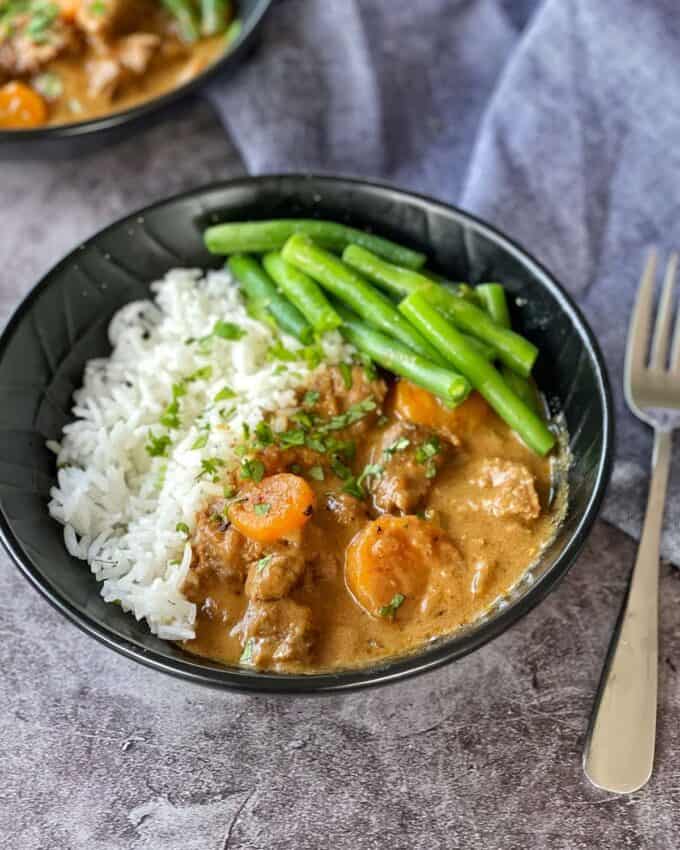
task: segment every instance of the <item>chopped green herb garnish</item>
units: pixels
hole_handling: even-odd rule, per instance
[[[334,458],[331,463],[331,468],[334,474],[339,478],[344,481],[346,481],[352,477],[351,469],[339,460],[340,459]]]
[[[219,473],[218,468],[225,465],[222,459],[215,457],[210,458],[201,459],[201,470],[196,477],[196,481],[206,476],[210,477],[212,482],[216,482],[219,477]]]
[[[292,429],[278,434],[278,441],[281,447],[284,448],[295,446],[300,446],[305,444],[305,432],[301,429]]]
[[[19,12],[29,12],[30,16],[25,28],[25,35],[35,44],[43,44],[50,40],[51,30],[58,17],[59,11],[56,3],[44,0],[44,2],[32,3],[27,9],[23,9],[24,3],[11,4],[8,9],[1,9],[2,16],[15,14]],[[17,9],[12,9],[12,5],[16,5]]]
[[[388,605],[382,606],[379,610],[379,614],[381,617],[394,618],[398,609],[402,605],[405,600],[405,596],[399,593],[396,593]]]
[[[363,489],[363,482],[370,477],[380,477],[384,472],[384,467],[378,464],[367,464],[362,471],[357,481],[357,485],[359,489]]]
[[[165,409],[160,418],[160,423],[170,429],[176,429],[180,427],[179,410],[179,403],[176,397]]]
[[[236,490],[232,485],[228,485],[224,487],[223,492],[224,498],[229,499],[233,498],[236,494]]]
[[[242,653],[239,660],[241,664],[251,666],[253,665],[253,659],[255,644],[255,638],[249,638],[246,642]]]
[[[344,385],[347,390],[351,389],[353,383],[352,370],[350,365],[346,363],[340,363],[338,367],[342,377]]]
[[[313,391],[311,390],[306,392],[303,398],[303,404],[311,406],[316,404],[320,397],[320,393],[317,391]]]
[[[399,451],[403,451],[410,446],[410,439],[403,437],[398,439],[384,450],[384,454],[390,456]]]
[[[199,435],[192,445],[190,450],[195,450],[200,449],[206,446],[210,434],[206,431]]]
[[[438,437],[432,436],[426,440],[416,448],[415,454],[415,458],[418,463],[425,465],[425,474],[426,478],[431,479],[437,475],[437,467],[434,461],[434,457],[440,452],[441,447]]]
[[[319,426],[319,430],[324,432],[343,429],[355,423],[363,418],[370,412],[374,411],[377,406],[375,401],[371,398],[367,398],[350,406],[345,413],[333,417],[325,423]]]
[[[342,488],[343,492],[353,496],[358,499],[365,499],[365,494],[363,490],[359,485],[356,478],[352,476],[345,483]]]
[[[313,424],[313,420],[309,413],[303,411],[299,411],[291,416],[291,419],[304,428],[308,430],[312,428]]]
[[[325,453],[327,449],[327,445],[321,437],[317,435],[307,435],[302,442],[311,450],[321,453]]]
[[[311,478],[317,481],[323,481],[325,477],[323,467],[316,465],[309,468],[308,473]]]
[[[253,506],[254,513],[258,516],[264,516],[268,514],[271,509],[271,505],[268,503],[261,502],[263,503],[258,503]]]
[[[437,436],[432,436],[426,440],[416,449],[415,458],[418,463],[425,463],[440,452],[440,442]]]
[[[356,452],[356,445],[354,441],[350,440],[337,440],[334,436],[330,436],[325,439],[326,445],[326,450],[338,455],[342,455],[345,459],[350,460],[354,459]]]
[[[155,436],[152,431],[149,431],[148,437],[148,441],[145,447],[146,452],[152,457],[167,457],[169,448],[171,444],[171,438],[167,435]]]
[[[190,530],[187,524],[183,522],[178,522],[176,525],[176,531],[187,536],[190,534]]]
[[[200,368],[186,377],[184,380],[185,383],[190,383],[199,380],[206,380],[210,378],[212,374],[212,366],[208,365],[207,366]]]
[[[211,336],[232,341],[241,339],[247,333],[238,325],[230,322],[218,320],[213,327],[211,334]]]
[[[63,81],[55,72],[44,72],[33,79],[32,84],[35,89],[44,97],[48,100],[57,100],[63,93]]]
[[[274,442],[274,436],[270,425],[266,421],[261,421],[255,428],[255,435],[258,448],[270,445]]]
[[[278,360],[288,362],[295,362],[298,358],[296,354],[285,347],[281,341],[277,338],[267,351],[267,358],[270,360]]]
[[[304,347],[302,350],[302,357],[310,369],[314,369],[322,362],[324,354],[323,350],[319,344],[314,344]]]
[[[256,566],[256,572],[259,573],[263,571],[271,562],[274,556],[271,554],[266,556],[265,556],[258,560]]]
[[[210,347],[210,343],[216,338],[220,338],[229,341],[237,341],[246,335],[246,331],[242,329],[239,325],[229,322],[218,320],[214,325],[211,332],[207,335],[199,338],[190,338],[185,341],[186,344],[198,343],[200,347],[200,353],[207,353]]]
[[[244,459],[242,462],[240,475],[243,480],[251,480],[257,483],[262,480],[265,470],[264,464],[260,460],[252,459]]]
[[[230,399],[235,397],[236,393],[230,387],[226,386],[218,392],[214,397],[214,401],[217,402]]]

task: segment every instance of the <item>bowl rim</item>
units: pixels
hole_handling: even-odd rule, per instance
[[[11,528],[0,501],[0,541],[16,566],[49,603],[83,631],[120,654],[154,669],[196,683],[236,692],[323,694],[389,684],[432,670],[465,656],[504,632],[536,607],[561,581],[580,554],[602,503],[613,465],[614,427],[614,410],[610,383],[604,358],[594,334],[579,308],[557,280],[523,247],[484,220],[460,208],[426,195],[384,183],[347,176],[300,172],[248,176],[208,183],[162,199],[125,215],[85,239],[44,274],[18,305],[0,335],[0,360],[19,323],[35,299],[49,286],[54,274],[69,264],[84,245],[119,227],[127,221],[142,217],[170,204],[200,197],[210,192],[282,181],[317,181],[337,186],[355,186],[393,195],[396,200],[415,200],[470,225],[522,261],[532,274],[553,296],[581,336],[596,373],[599,400],[603,408],[603,444],[591,497],[567,544],[548,572],[523,596],[454,645],[438,644],[372,667],[317,674],[280,674],[222,667],[200,667],[187,652],[186,658],[169,658],[114,633],[77,608],[52,587],[26,554]]]
[[[79,138],[114,129],[136,121],[168,106],[179,99],[194,92],[215,77],[244,52],[265,15],[273,4],[274,0],[256,0],[256,5],[244,23],[241,31],[231,46],[217,59],[199,74],[186,82],[168,91],[125,109],[86,120],[28,129],[0,130],[0,145],[10,143]]]

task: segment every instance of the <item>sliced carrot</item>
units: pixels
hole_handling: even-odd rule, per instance
[[[266,477],[243,493],[242,499],[236,500],[229,509],[228,517],[234,527],[246,537],[264,543],[274,542],[303,527],[313,513],[315,502],[314,492],[308,483],[302,477],[289,473],[280,473]]]
[[[43,98],[31,88],[24,83],[13,81],[0,87],[0,129],[27,129],[43,125],[47,119],[47,107]]]
[[[448,408],[444,403],[430,392],[402,379],[395,383],[391,403],[397,416],[412,423],[449,432],[459,437],[472,432],[493,412],[481,395],[475,391],[463,403],[452,409]]]
[[[77,14],[81,5],[81,0],[58,0],[59,12],[61,18],[67,21],[73,21]]]
[[[346,584],[359,605],[370,614],[393,619],[399,616],[403,604],[417,600],[426,590],[430,569],[440,557],[440,544],[445,540],[449,546],[453,545],[443,531],[432,523],[413,516],[384,516],[371,522],[355,535],[346,552],[345,569]],[[406,612],[412,606],[406,605]]]

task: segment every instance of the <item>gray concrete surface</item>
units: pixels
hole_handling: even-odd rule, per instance
[[[559,588],[536,610],[495,642],[449,668],[388,688],[323,699],[259,697],[212,692],[142,668],[93,642],[51,609],[0,554],[0,846],[20,850],[320,850],[417,849],[514,850],[583,850],[593,848],[675,850],[680,844],[680,572],[668,565],[662,567],[662,646],[660,722],[656,771],[648,787],[630,797],[616,798],[593,789],[582,776],[580,757],[590,706],[636,545],[620,531],[599,523],[584,554]],[[115,147],[75,160],[0,162],[0,315],[3,321],[38,277],[80,240],[114,218],[166,194],[243,171],[238,157],[207,107],[188,103],[174,119]]]

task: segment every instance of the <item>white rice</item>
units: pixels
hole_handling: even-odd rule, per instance
[[[244,423],[255,427],[265,411],[275,411],[282,428],[295,405],[295,390],[309,380],[311,369],[304,360],[284,363],[267,357],[277,335],[269,327],[248,317],[241,297],[229,273],[174,269],[152,287],[156,300],[129,303],[115,315],[108,330],[113,352],[108,359],[93,359],[86,364],[83,387],[74,394],[74,421],[64,428],[61,442],[47,444],[58,455],[58,486],[51,488],[50,514],[64,526],[64,542],[70,554],[87,561],[99,582],[103,598],[146,620],[151,630],[164,639],[187,639],[194,636],[195,606],[182,595],[182,585],[193,555],[185,532],[176,530],[179,523],[193,530],[197,512],[208,498],[222,495],[222,485],[201,474],[201,460],[218,457],[227,463],[239,461],[232,447],[242,439]],[[179,400],[180,428],[168,430],[159,421],[172,397],[172,386],[209,365],[212,374],[183,383],[187,392]],[[353,352],[336,331],[323,337],[324,361],[331,364],[349,360]],[[186,341],[207,336],[218,321],[234,322],[246,333],[234,342],[217,336],[203,343]],[[146,449],[150,430],[157,437],[167,434],[172,440],[167,457],[151,457]],[[236,393],[235,398],[214,402],[216,396],[226,385]],[[289,350],[301,348],[296,341],[284,335],[281,340]],[[208,435],[205,447],[191,448],[201,435]]]

